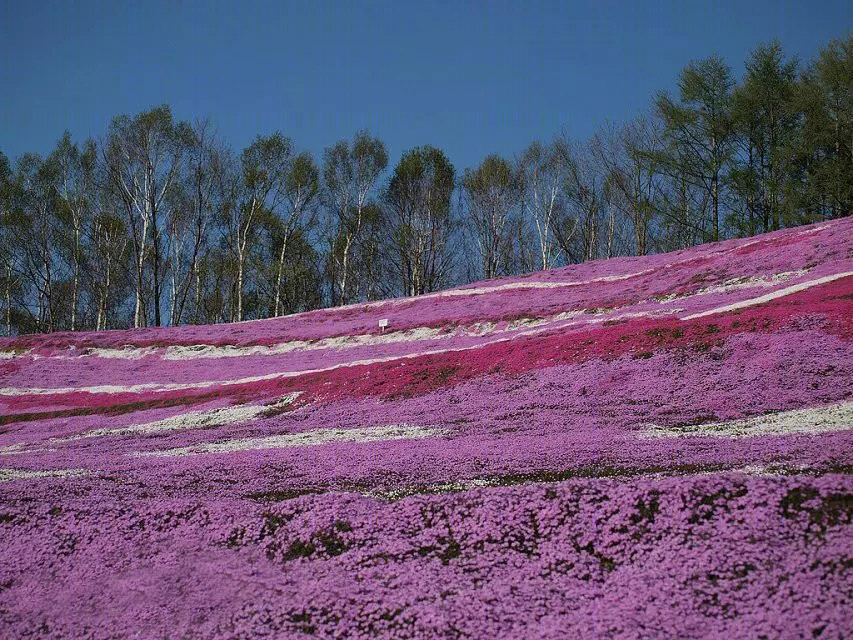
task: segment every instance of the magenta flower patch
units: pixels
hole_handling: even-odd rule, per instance
[[[30,336],[0,340],[0,638],[850,638],[853,628],[853,219],[848,219],[656,256],[595,262],[433,294],[232,325]]]

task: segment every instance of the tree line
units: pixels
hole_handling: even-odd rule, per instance
[[[727,64],[716,56],[688,64],[680,74],[677,94],[660,93],[648,112],[621,126],[605,125],[590,139],[578,142],[563,134],[546,143],[535,142],[512,158],[490,155],[478,166],[458,172],[442,150],[428,145],[407,150],[390,172],[385,144],[365,131],[326,149],[319,160],[281,133],[259,137],[237,154],[205,122],[177,122],[168,106],[114,119],[103,137],[77,145],[67,132],[47,157],[26,153],[13,164],[0,152],[0,290],[4,334],[241,321],[400,295],[413,296],[461,283],[622,255],[642,255],[849,215],[853,209],[853,36],[830,43],[806,66],[786,56],[777,41],[759,46],[747,59],[745,75],[737,82]]]

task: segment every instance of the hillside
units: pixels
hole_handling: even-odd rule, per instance
[[[621,258],[482,283],[415,298],[384,301],[240,324],[22,337],[0,341],[0,627],[14,638],[483,637],[843,638],[853,632],[853,217],[651,257]]]

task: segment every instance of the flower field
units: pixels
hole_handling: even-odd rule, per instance
[[[660,255],[599,261],[425,295],[237,324],[18,337],[0,342],[0,638],[853,638],[853,218]]]

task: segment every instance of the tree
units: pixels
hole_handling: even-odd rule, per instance
[[[285,182],[292,160],[293,144],[290,139],[278,133],[266,137],[260,136],[241,153],[241,198],[237,207],[227,209],[226,223],[228,228],[228,237],[236,263],[236,290],[235,294],[237,307],[236,320],[241,321],[244,316],[244,300],[245,276],[248,254],[252,247],[249,242],[255,238],[255,225],[262,214],[277,211],[284,198]]]
[[[324,200],[330,215],[327,232],[331,252],[330,259],[333,276],[332,289],[332,304],[347,304],[351,299],[351,275],[352,253],[360,238],[363,225],[365,208],[368,203],[369,196],[388,161],[386,146],[377,138],[372,138],[365,130],[356,134],[351,147],[343,140],[325,150],[323,171],[324,183]]]
[[[115,212],[105,208],[93,216],[90,234],[88,265],[87,271],[92,282],[92,287],[96,305],[94,328],[100,331],[113,326],[114,315],[119,302],[124,297],[121,293],[123,284],[127,282],[123,277],[128,256],[128,234],[124,220]]]
[[[170,274],[171,279],[170,314],[170,325],[177,325],[182,322],[190,290],[195,285],[195,305],[198,305],[200,281],[199,266],[207,246],[218,200],[221,173],[228,170],[227,151],[214,136],[207,121],[200,121],[195,124],[191,137],[187,139],[186,155],[180,178],[174,185],[170,215],[167,222],[171,257]]]
[[[795,102],[801,123],[791,154],[794,158],[794,177],[797,190],[797,204],[804,216],[798,223],[847,215],[853,212],[853,34],[845,39],[833,41],[819,53],[818,59],[803,74],[796,92]]]
[[[825,109],[829,117],[830,147],[832,152],[829,170],[828,190],[832,198],[831,215],[837,217],[850,214],[853,209],[853,34],[846,39],[833,41],[821,51],[814,67],[814,74],[823,89]]]
[[[797,60],[785,61],[779,42],[774,42],[768,45],[762,45],[752,53],[746,64],[747,71],[743,83],[733,94],[733,121],[741,148],[740,161],[732,174],[733,188],[746,206],[745,216],[735,220],[741,231],[750,234],[780,228],[790,215],[789,202],[785,196],[790,190],[787,180],[790,175],[788,164],[791,143],[797,127],[797,116],[791,105],[796,88]]]
[[[20,264],[25,289],[31,289],[35,295],[35,312],[25,307],[30,316],[33,331],[50,332],[54,330],[56,315],[57,256],[56,251],[60,226],[57,217],[59,206],[57,165],[43,160],[39,155],[27,153],[19,159],[17,172],[18,188],[17,193],[18,197],[11,224],[14,242],[21,247],[23,254]]]
[[[296,157],[290,167],[285,179],[284,193],[287,206],[283,214],[279,219],[280,227],[280,244],[274,306],[273,312],[277,316],[282,314],[282,285],[286,254],[291,237],[298,231],[302,230],[306,215],[313,214],[313,206],[319,191],[319,172],[310,153],[304,152]]]
[[[81,271],[84,249],[83,242],[85,229],[89,222],[92,203],[96,196],[95,176],[97,159],[97,148],[94,141],[88,140],[82,152],[72,141],[70,134],[66,131],[47,161],[56,167],[59,202],[59,214],[63,222],[63,228],[69,229],[71,236],[66,243],[61,232],[62,245],[67,246],[68,250],[63,252],[72,272],[72,292],[70,304],[70,331],[78,329],[79,298],[81,291]]]
[[[720,240],[720,206],[725,173],[731,158],[733,146],[733,131],[731,119],[731,95],[733,84],[730,68],[717,55],[689,65],[682,71],[679,84],[680,102],[676,102],[665,92],[658,96],[656,107],[664,127],[663,134],[670,147],[656,158],[659,165],[673,177],[683,179],[707,192],[711,210],[711,225],[710,240]]]
[[[301,312],[317,308],[323,306],[322,274],[320,266],[321,262],[316,250],[310,241],[305,228],[297,225],[293,229],[288,239],[284,263],[279,263],[278,268],[282,275],[280,289],[278,289],[279,304],[279,314]]]
[[[547,147],[537,141],[531,144],[522,155],[519,162],[521,175],[524,207],[534,222],[539,250],[540,268],[544,270],[554,266],[555,254],[554,224],[561,209],[566,179],[566,168],[565,161],[569,155],[565,147],[567,143],[563,138],[557,138]]]
[[[566,157],[563,161],[567,169],[565,190],[566,194],[568,219],[570,223],[571,234],[581,243],[580,251],[575,250],[567,239],[560,240],[568,262],[579,262],[598,258],[600,218],[604,208],[604,203],[602,190],[604,181],[590,146],[586,145],[572,144],[567,143],[561,148]],[[612,247],[612,233],[608,233],[608,247]],[[560,226],[565,229],[565,224]]]
[[[134,327],[146,326],[147,322],[145,303],[145,268],[150,249],[152,270],[152,294],[154,306],[154,325],[161,326],[161,289],[163,276],[162,269],[164,254],[161,229],[166,216],[167,196],[179,177],[181,159],[192,133],[185,123],[174,123],[170,108],[165,105],[131,118],[122,115],[112,121],[104,158],[108,168],[111,186],[122,200],[134,251],[136,280],[134,322]]]
[[[21,290],[19,273],[21,256],[20,245],[16,240],[15,230],[17,214],[17,205],[19,185],[6,156],[0,151],[0,261],[2,261],[2,279],[4,306],[4,335],[11,336],[13,331],[13,314],[17,315],[13,306],[13,295],[17,296]]]
[[[508,272],[507,266],[512,256],[511,218],[520,201],[521,191],[521,181],[518,174],[507,161],[497,155],[489,155],[476,170],[466,169],[462,179],[462,184],[467,213],[467,222],[474,238],[480,259],[483,279],[489,279]]]
[[[635,255],[646,255],[649,250],[649,231],[656,213],[657,200],[662,191],[662,178],[653,159],[654,155],[646,151],[659,148],[659,132],[649,120],[640,116],[620,130],[597,135],[593,147],[594,155],[604,171],[605,189],[611,209],[615,208],[630,224],[633,230]]]
[[[394,263],[404,295],[414,296],[437,290],[444,283],[450,269],[450,256],[447,249],[452,227],[450,212],[451,197],[455,186],[455,170],[442,151],[429,145],[405,152],[396,167],[384,195],[387,213],[389,237]]]

